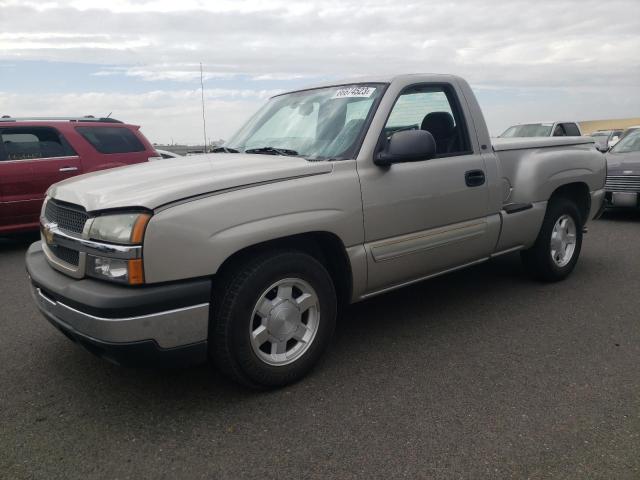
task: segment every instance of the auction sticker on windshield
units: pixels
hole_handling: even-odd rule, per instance
[[[368,98],[377,90],[373,87],[352,86],[354,87],[347,87],[338,89],[332,98],[348,98],[359,97]]]

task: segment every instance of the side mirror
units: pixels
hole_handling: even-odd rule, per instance
[[[595,148],[602,153],[606,153],[609,149],[609,147],[607,146],[601,145],[597,143],[596,142]]]
[[[391,136],[384,149],[376,155],[374,162],[377,166],[388,167],[395,163],[419,161],[427,160],[433,158],[436,154],[436,143],[434,138],[430,132],[423,130],[406,130],[396,132]]]

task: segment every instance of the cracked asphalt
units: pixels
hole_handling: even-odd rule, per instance
[[[565,281],[554,285],[537,283],[525,277],[516,254],[384,295],[346,309],[328,353],[310,376],[289,388],[263,393],[245,391],[206,367],[176,371],[124,369],[101,361],[69,341],[40,316],[31,301],[22,258],[32,237],[0,239],[0,479],[144,478],[235,479],[246,478],[382,478],[483,479],[487,478],[640,479],[640,212],[612,212],[590,226],[575,273]]]

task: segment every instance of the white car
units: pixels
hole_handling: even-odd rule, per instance
[[[577,122],[538,122],[534,123],[519,124],[509,127],[498,137],[503,138],[526,137],[546,137],[569,136],[582,136],[582,133]]]
[[[160,149],[156,149],[156,151],[162,159],[176,158],[180,158],[183,156],[175,153],[165,150]]]

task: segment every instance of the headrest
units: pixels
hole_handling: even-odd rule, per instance
[[[421,126],[421,130],[429,131],[434,137],[434,139],[451,137],[454,133],[454,121],[452,115],[447,112],[431,112],[424,117]]]

